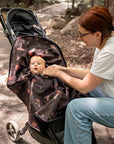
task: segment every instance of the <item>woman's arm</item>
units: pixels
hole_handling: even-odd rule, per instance
[[[57,69],[50,66],[51,67],[46,68],[43,73],[45,75],[56,77],[57,77],[63,81],[65,83],[71,87],[75,89],[84,94],[87,93],[95,88],[101,83],[102,83],[104,79],[96,76],[89,72],[85,75],[86,76],[82,78],[84,79],[78,79],[80,78],[73,77],[67,73],[66,73],[63,71]]]
[[[73,77],[81,79],[83,79],[85,76],[89,71],[89,70],[82,69],[70,67],[65,67],[57,65],[53,65],[52,67],[62,71]]]
[[[77,78],[82,79],[86,76],[89,71],[90,70],[86,70],[77,68],[68,67],[63,71],[73,77]]]
[[[104,79],[96,76],[89,72],[83,79],[80,79],[72,77],[65,73],[60,71],[60,72],[57,73],[57,77],[59,78],[71,87],[79,91],[84,94],[88,93],[89,92],[95,88],[101,83],[102,83]]]

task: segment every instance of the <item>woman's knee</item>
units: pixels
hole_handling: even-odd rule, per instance
[[[83,105],[81,100],[83,99],[80,98],[76,98],[78,99],[75,99],[70,102],[69,103],[67,106],[67,110],[68,114],[75,113],[79,110],[77,109],[80,109],[82,106]]]
[[[92,107],[93,105],[94,107],[94,103],[95,99],[93,98],[78,98],[73,100],[68,104],[67,108],[67,112],[70,114],[71,113],[78,113],[82,112],[83,113],[91,109]]]

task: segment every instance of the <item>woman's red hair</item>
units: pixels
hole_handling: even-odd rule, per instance
[[[85,29],[94,33],[94,32],[99,31],[102,33],[102,37],[103,39],[111,34],[113,27],[112,21],[112,17],[110,13],[107,8],[99,6],[94,6],[96,7],[93,7],[86,12],[80,17],[79,21],[79,25],[80,25],[85,28]]]

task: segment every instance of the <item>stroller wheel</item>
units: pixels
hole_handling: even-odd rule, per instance
[[[9,121],[6,126],[6,129],[8,136],[10,139],[11,140],[14,142],[18,141],[20,137],[20,131],[18,126],[16,122],[14,121]]]

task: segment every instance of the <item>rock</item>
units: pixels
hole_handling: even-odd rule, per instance
[[[66,20],[62,19],[64,18],[57,17],[59,18],[51,19],[49,20],[48,27],[51,28],[58,29],[62,29],[66,24]]]
[[[77,17],[72,20],[61,30],[61,34],[65,35],[63,34],[69,34],[76,37],[78,36],[78,26],[79,16]]]

